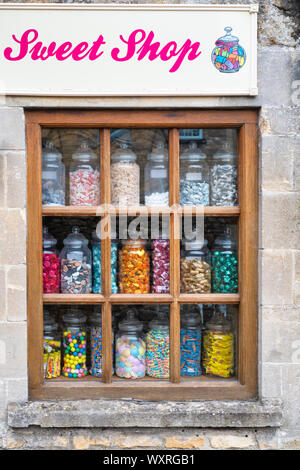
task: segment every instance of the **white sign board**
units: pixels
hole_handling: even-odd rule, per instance
[[[0,4],[0,92],[11,95],[78,96],[198,96],[257,95],[256,59],[257,45],[257,5],[168,5],[30,4],[7,4]]]

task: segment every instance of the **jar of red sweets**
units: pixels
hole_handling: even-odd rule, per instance
[[[57,241],[48,231],[48,227],[43,227],[43,293],[58,293],[60,285],[60,261],[57,250],[56,245]]]

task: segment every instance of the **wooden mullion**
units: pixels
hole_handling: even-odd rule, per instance
[[[103,366],[102,381],[105,383],[111,383],[112,379],[112,359],[113,361],[112,354],[112,308],[110,302],[105,302],[102,306],[102,358]]]
[[[171,207],[174,205],[179,204],[179,182],[180,178],[179,159],[179,129],[170,129],[169,134],[169,203]]]
[[[170,381],[173,383],[180,383],[180,304],[175,300],[170,306]]]
[[[27,123],[26,128],[27,154],[27,207],[28,211],[27,220],[27,306],[29,314],[28,317],[28,362],[30,369],[29,382],[29,386],[33,389],[40,386],[43,382],[43,303],[42,298],[43,294],[42,267],[42,212],[41,208],[42,198],[42,161],[41,150],[42,144],[41,127],[37,124]]]
[[[257,312],[258,264],[257,260],[258,254],[258,192],[257,173],[258,169],[257,160],[257,128],[256,124],[246,124],[240,129],[239,136],[239,193],[241,212],[238,225],[239,229],[239,234],[238,238],[239,246],[239,281],[240,303],[238,325],[238,374],[241,384],[246,386],[250,393],[254,395],[257,391]]]

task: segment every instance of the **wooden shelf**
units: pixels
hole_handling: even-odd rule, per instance
[[[187,303],[208,304],[239,304],[240,300],[240,294],[223,294],[211,293],[209,294],[181,294],[178,299],[179,303]]]
[[[167,215],[173,213],[191,215],[201,214],[202,207],[192,206],[175,206],[171,207],[167,206],[154,206],[152,207],[140,206],[116,207],[110,206],[100,205],[98,206],[90,207],[76,206],[42,206],[42,216],[62,216],[75,217],[102,216],[106,213],[113,215],[149,215]],[[240,206],[209,206],[203,208],[203,215],[213,217],[236,217],[240,215]]]
[[[57,293],[59,294],[43,294],[43,302],[46,304],[75,304],[81,305],[102,303],[106,301],[103,295],[99,294],[63,294]]]

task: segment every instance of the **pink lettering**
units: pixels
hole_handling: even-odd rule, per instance
[[[34,29],[30,29],[26,31],[25,31],[22,36],[20,41],[17,39],[15,35],[12,35],[13,40],[19,44],[20,44],[20,49],[19,53],[16,57],[12,57],[12,48],[8,47],[4,50],[4,57],[8,60],[13,61],[17,61],[23,59],[26,55],[28,51],[28,45],[34,42],[38,37],[38,32]],[[30,40],[29,41],[29,36],[32,32],[33,33],[34,37]]]
[[[135,45],[138,44],[145,39],[146,34],[144,30],[140,29],[137,29],[130,34],[128,41],[125,40],[121,34],[120,38],[123,43],[127,44],[127,52],[126,56],[122,57],[119,57],[120,49],[118,48],[113,48],[111,52],[111,55],[114,60],[119,62],[122,61],[126,61],[132,58],[135,52]],[[136,38],[139,33],[141,34],[141,38],[140,39],[136,39]]]

